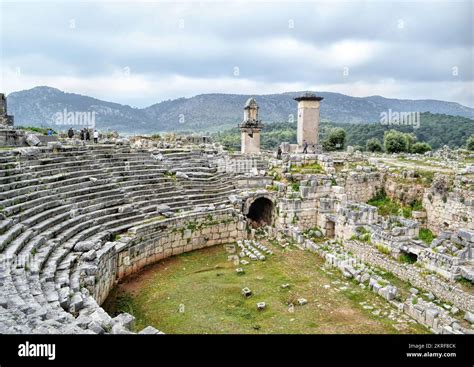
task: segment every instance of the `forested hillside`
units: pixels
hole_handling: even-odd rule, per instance
[[[418,140],[430,144],[433,149],[438,149],[444,145],[448,145],[453,148],[464,146],[468,137],[474,134],[474,120],[465,117],[426,113],[422,113],[420,117],[420,125],[418,129],[411,126],[403,126],[375,124],[358,124],[328,123],[322,122],[320,130],[320,141],[324,139],[330,129],[336,127],[342,127],[346,132],[346,141],[348,145],[365,147],[367,140],[373,138],[377,138],[383,142],[384,132],[391,129],[395,129],[403,132],[414,133]],[[285,142],[296,143],[296,122],[292,123],[285,122],[269,123],[264,128],[261,135],[261,142],[263,149],[276,149],[281,142]],[[214,134],[214,138],[220,141],[228,148],[237,150],[240,149],[240,132],[236,127],[219,133]]]

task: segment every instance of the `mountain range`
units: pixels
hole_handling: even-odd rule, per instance
[[[73,93],[68,93],[52,87],[40,86],[31,89],[10,93],[7,97],[9,114],[14,115],[16,125],[27,126],[52,127],[58,129],[65,129],[69,126],[55,126],[55,117],[57,113],[70,112],[94,112],[96,125],[100,129],[116,130],[125,133],[147,133],[171,131],[188,131],[213,132],[235,126],[242,121],[244,102],[250,97],[255,97],[259,106],[259,117],[266,123],[281,121],[296,120],[297,102],[292,99],[306,91],[261,95],[221,94],[202,94],[189,98],[181,98],[163,101],[144,108],[136,108],[116,103],[104,101],[91,97]],[[321,103],[321,120],[339,123],[372,123],[380,121],[380,114],[389,110],[400,112],[426,112],[474,118],[474,109],[457,103],[437,100],[414,100],[385,98],[380,96],[354,97],[338,93],[324,92],[316,92],[316,94],[325,98]]]

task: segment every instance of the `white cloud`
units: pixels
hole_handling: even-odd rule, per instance
[[[168,2],[113,2],[103,1],[98,4],[81,1],[71,3],[13,2],[2,3],[1,47],[2,73],[1,90],[7,93],[40,85],[46,85],[107,100],[143,106],[165,99],[211,92],[259,94],[309,89],[333,91],[357,96],[378,95],[400,98],[430,98],[450,100],[474,106],[473,79],[472,31],[469,15],[472,10],[472,2],[414,2],[400,1],[383,4],[372,1],[301,1],[235,1],[229,2],[192,1],[176,3]],[[232,76],[233,66],[239,66],[241,73],[238,79]],[[397,21],[402,18],[407,24],[403,30],[397,29]],[[459,77],[452,78],[451,69],[459,66]],[[75,19],[77,28],[68,29],[69,19]],[[344,78],[342,73],[347,65],[351,74]],[[124,76],[125,67],[130,67],[130,76]],[[288,27],[288,20],[294,21],[294,30]],[[181,18],[185,28],[178,27]]]

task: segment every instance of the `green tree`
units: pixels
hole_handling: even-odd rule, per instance
[[[328,151],[340,150],[344,149],[346,137],[346,133],[344,129],[342,128],[332,128],[329,132],[328,136],[327,137],[322,143],[324,149]]]
[[[390,153],[408,152],[409,142],[406,134],[396,130],[389,130],[384,133],[384,143],[385,151]]]
[[[383,147],[379,139],[377,138],[372,138],[368,140],[367,139],[366,148],[367,150],[371,152],[379,152],[383,151]]]
[[[467,141],[466,145],[468,150],[473,151],[474,151],[474,135],[471,135],[467,140]]]
[[[407,152],[410,152],[412,148],[413,145],[416,144],[417,140],[417,136],[413,133],[405,133],[405,135],[407,142],[408,146],[407,147]]]
[[[431,146],[429,144],[422,142],[418,142],[414,144],[413,145],[411,148],[411,152],[414,153],[419,154],[423,154],[427,152],[432,150]]]

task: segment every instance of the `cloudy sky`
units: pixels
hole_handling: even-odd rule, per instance
[[[457,102],[474,107],[473,2],[469,1],[322,1],[174,1],[112,1],[91,2],[85,1],[16,1],[0,0],[1,62],[0,91],[8,93],[41,85],[45,85],[110,101],[141,107],[164,100],[212,92],[258,94],[303,90],[330,91],[356,96],[381,95],[387,97],[417,99],[439,99]]]

